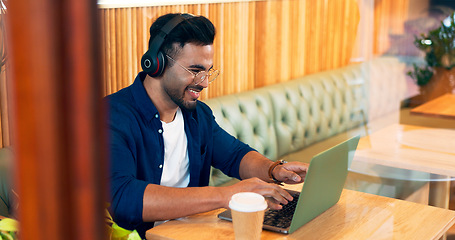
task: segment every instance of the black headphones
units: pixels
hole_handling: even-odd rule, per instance
[[[142,70],[152,77],[156,77],[161,75],[164,71],[167,60],[165,56],[160,49],[164,41],[167,36],[177,25],[183,21],[195,17],[190,14],[179,14],[174,17],[160,29],[160,32],[153,39],[150,44],[147,52],[142,56],[141,61]]]

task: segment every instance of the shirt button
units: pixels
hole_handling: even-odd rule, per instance
[[[159,166],[160,170],[163,166],[161,163]]]
[[[159,115],[157,114],[155,114],[155,118],[159,118]]]
[[[158,131],[160,134],[164,131],[162,129],[158,129]]]

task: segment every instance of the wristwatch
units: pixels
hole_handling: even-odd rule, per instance
[[[279,184],[283,182],[278,180],[273,176],[273,174],[272,173],[276,166],[285,164],[286,163],[288,162],[282,159],[280,160],[279,160],[273,163],[270,167],[268,173],[269,177],[273,182]]]

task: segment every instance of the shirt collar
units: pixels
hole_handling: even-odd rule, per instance
[[[158,116],[159,121],[159,113],[157,109],[154,105],[147,93],[144,86],[143,87],[143,82],[146,76],[146,73],[142,71],[143,72],[139,72],[131,86],[132,95],[139,110],[145,117],[147,121],[150,121]],[[193,118],[196,116],[195,111],[189,112],[181,108],[184,118]],[[200,104],[198,101],[198,105]]]

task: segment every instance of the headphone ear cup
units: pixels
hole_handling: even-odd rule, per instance
[[[155,57],[149,52],[151,51],[148,51],[142,56],[141,61],[141,66],[144,71],[145,72],[152,77],[156,77],[161,75],[163,72],[165,67],[166,61],[164,60],[166,60],[162,52],[160,50]]]
[[[156,63],[157,61],[156,72],[157,73],[153,73],[152,77],[156,77],[162,75],[162,74],[164,71],[166,64],[166,57],[164,55],[160,50],[157,54]]]
[[[144,72],[148,73],[153,72],[154,72],[155,66],[154,62],[155,62],[154,58],[151,55],[150,51],[148,51],[142,56],[141,61],[141,66]]]

